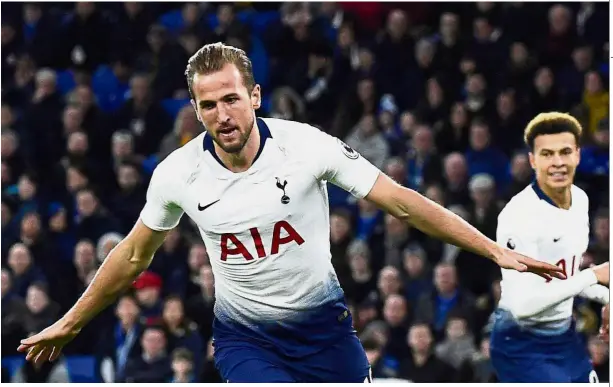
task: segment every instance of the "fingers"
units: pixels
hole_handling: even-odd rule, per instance
[[[26,361],[30,361],[36,358],[40,352],[42,352],[45,348],[45,346],[40,344],[38,344],[33,346],[32,346],[26,356]]]
[[[543,278],[548,282],[552,280],[552,278],[549,274],[541,272],[535,271],[531,272]]]
[[[62,349],[61,347],[53,347],[53,350],[49,360],[52,362],[54,362],[60,356]]]
[[[31,346],[38,343],[40,341],[40,337],[39,334],[36,334],[20,341],[21,344],[27,346]]]
[[[50,356],[52,351],[52,347],[44,347],[44,348],[35,359],[34,362],[36,364],[41,364],[48,360]]]

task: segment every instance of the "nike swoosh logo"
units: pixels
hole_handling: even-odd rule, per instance
[[[220,201],[220,199],[219,199],[215,201],[208,204],[209,205],[201,206],[202,205],[198,204],[198,209],[199,211],[203,211],[212,205]]]
[[[554,243],[559,241],[561,238],[560,236],[559,238],[555,238],[553,239]]]

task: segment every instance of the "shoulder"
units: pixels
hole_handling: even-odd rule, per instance
[[[572,199],[575,203],[579,203],[583,208],[584,205],[587,209],[589,206],[589,198],[586,192],[582,189],[575,185],[572,185],[571,189],[571,193]]]
[[[524,228],[533,222],[529,221],[535,216],[537,216],[539,199],[530,186],[528,186],[512,198],[503,208],[498,217],[498,227],[512,228],[516,227]]]
[[[201,148],[205,134],[204,132],[187,143],[172,152],[161,162],[157,166],[154,171],[154,178],[168,180],[178,183],[183,182],[187,182],[192,174],[198,170],[201,159]]]
[[[329,154],[339,149],[349,158],[356,158],[359,156],[356,151],[339,139],[310,124],[274,118],[264,118],[263,120],[269,128],[271,135],[281,147],[289,149],[295,154],[302,154],[310,159],[318,160],[318,155]]]
[[[324,135],[324,133],[319,129],[309,124],[300,122],[275,118],[261,118],[268,127],[273,138],[283,144],[291,145],[292,144],[298,144],[305,141],[313,141],[319,136]]]

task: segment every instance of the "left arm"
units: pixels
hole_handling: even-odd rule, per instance
[[[502,253],[503,248],[488,238],[467,222],[457,215],[411,189],[403,188],[382,172],[377,179],[366,199],[376,204],[392,215],[407,222],[431,236],[493,260]]]
[[[359,198],[364,198],[376,204],[392,215],[408,222],[427,234],[483,256],[492,260],[502,267],[519,271],[529,271],[548,279],[552,276],[564,279],[561,268],[529,258],[498,245],[460,217],[416,192],[399,185],[362,157],[354,150],[339,140],[317,130],[309,133],[318,142],[312,146],[317,150],[314,156],[318,166],[316,175],[318,179],[329,181],[349,192]]]

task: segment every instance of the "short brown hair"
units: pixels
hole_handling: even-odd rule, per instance
[[[189,60],[185,73],[191,98],[195,98],[192,89],[194,74],[210,74],[219,71],[227,64],[232,64],[237,67],[242,76],[244,84],[250,93],[255,86],[255,82],[252,68],[252,64],[246,53],[241,49],[219,42],[205,45],[196,52]]]
[[[581,125],[576,118],[567,113],[555,112],[548,112],[539,114],[529,122],[524,131],[524,141],[532,150],[534,147],[534,142],[536,137],[540,135],[555,134],[568,132],[573,134],[578,145],[583,130]]]

